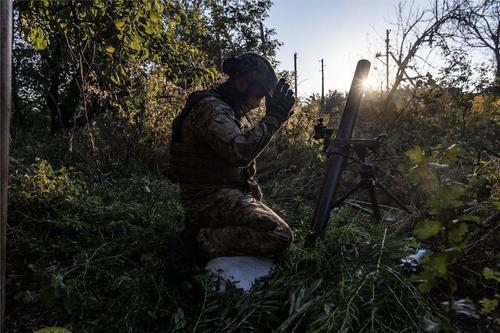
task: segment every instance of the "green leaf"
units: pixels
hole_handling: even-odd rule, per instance
[[[418,146],[415,147],[409,150],[405,153],[410,159],[413,162],[418,164],[419,163],[422,161],[424,155],[422,149]]]
[[[100,0],[94,0],[94,4],[97,8],[101,9],[105,9],[105,5],[106,6],[104,2]]]
[[[150,17],[151,22],[155,23],[159,22],[160,18],[159,14],[155,12],[153,12]]]
[[[68,329],[59,327],[45,327],[47,328],[43,328],[36,331],[33,333],[72,333]]]
[[[433,236],[437,235],[442,229],[442,225],[440,222],[432,220],[427,220],[425,221],[421,221],[417,223],[414,229],[414,233],[417,237],[418,239],[423,240],[424,240]]]
[[[497,299],[493,299],[483,298],[480,302],[482,306],[480,312],[481,314],[486,315],[491,313],[496,309],[498,305],[498,301]]]
[[[462,241],[464,235],[468,232],[469,228],[466,222],[459,222],[449,230],[448,235],[448,241],[453,245],[459,245]]]
[[[107,45],[105,49],[107,50],[105,51],[109,53],[112,54],[117,50],[111,45]]]
[[[42,29],[38,27],[36,27],[30,31],[29,40],[34,48],[38,51],[44,50],[47,46],[48,45],[48,41]]]
[[[439,252],[439,253],[432,254],[429,259],[424,265],[425,269],[428,269],[436,273],[437,276],[441,276],[442,277],[446,276],[446,275],[448,271],[448,265],[451,264],[450,259],[450,255],[447,253],[443,252]]]
[[[141,50],[141,43],[140,38],[136,35],[135,35],[130,44],[130,48],[134,50],[139,51]]]
[[[479,224],[481,221],[479,217],[472,215],[471,215],[466,214],[459,217],[458,216],[458,221],[471,221]]]
[[[485,267],[483,270],[483,275],[486,280],[495,280],[495,281],[500,283],[500,272],[495,271],[492,269],[488,267]]]
[[[117,72],[118,74],[118,70],[122,77],[128,76],[127,75],[127,73],[125,68],[121,63],[119,64],[118,64],[117,68]]]
[[[463,154],[463,149],[460,145],[454,144],[453,144],[444,151],[441,157],[441,162],[446,163],[451,163],[455,162],[458,156],[458,155]]]
[[[125,23],[125,21],[121,19],[117,19],[119,20],[115,20],[115,25],[118,30],[120,30],[124,27]]]
[[[119,76],[115,71],[110,77],[111,81],[115,83],[116,84],[120,84],[120,80]]]
[[[142,50],[143,52],[143,56],[142,54],[141,60],[145,60],[148,59],[149,56],[149,52],[147,48],[143,48]]]
[[[491,201],[491,203],[494,208],[494,209],[499,210],[500,210],[500,201],[496,200],[492,200],[494,201]]]
[[[433,192],[432,199],[429,201],[432,213],[436,214],[440,212],[445,209],[462,206],[463,202],[459,200],[465,191],[465,187],[460,184],[447,184],[440,186],[435,190]]]

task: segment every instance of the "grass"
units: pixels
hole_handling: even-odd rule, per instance
[[[168,235],[182,218],[182,210],[176,198],[176,188],[162,179],[144,176],[130,179],[107,179],[113,186],[85,183],[83,175],[75,171],[52,169],[49,164],[42,161],[29,167],[30,171],[17,177],[12,185],[11,220],[9,235],[9,331],[18,332],[49,326],[61,326],[76,332],[184,332],[275,331],[279,332],[372,331],[404,332],[417,330],[422,317],[433,318],[433,309],[408,281],[398,268],[399,259],[413,250],[402,235],[406,222],[402,219],[397,226],[370,223],[364,215],[349,209],[343,209],[330,221],[327,234],[312,250],[302,247],[309,222],[302,217],[312,210],[302,202],[303,210],[291,209],[287,219],[295,224],[295,240],[272,279],[260,282],[248,296],[237,292],[221,295],[213,291],[212,281],[203,273],[181,280],[172,279],[166,256]]]
[[[400,259],[415,252],[418,244],[412,236],[413,223],[426,219],[425,198],[404,197],[412,203],[413,214],[409,216],[392,212],[397,222],[372,223],[367,216],[346,206],[333,214],[324,237],[312,248],[303,248],[304,240],[322,177],[323,162],[316,146],[303,137],[292,145],[285,136],[278,136],[259,159],[259,180],[263,186],[266,203],[284,217],[294,229],[295,239],[272,278],[258,283],[248,295],[235,291],[221,295],[213,291],[213,282],[203,273],[178,279],[167,261],[168,239],[184,218],[176,188],[157,172],[152,172],[127,150],[127,155],[96,134],[101,150],[88,149],[85,131],[71,138],[73,150],[68,154],[66,137],[41,140],[38,128],[29,133],[20,131],[13,139],[9,212],[7,286],[7,332],[28,332],[44,327],[64,327],[74,332],[418,332],[425,321],[440,322],[447,319],[440,304],[446,296],[444,287],[425,295],[420,293],[415,282],[399,268]],[[498,293],[498,284],[483,279],[481,273],[485,265],[493,269],[499,235],[492,230],[477,234],[478,246],[459,262],[452,272],[459,284],[456,297],[471,297],[477,302]],[[495,327],[493,314],[473,324],[455,321],[462,331],[488,332]],[[394,173],[384,178],[399,196],[409,194],[400,189],[408,187],[401,175]],[[477,176],[477,182],[498,183],[494,169]],[[305,135],[307,129],[299,128],[296,133]],[[488,212],[477,211],[477,216],[486,216]],[[472,184],[478,191],[487,187]],[[409,147],[398,148],[399,155]],[[100,173],[95,169],[94,164],[100,165]]]

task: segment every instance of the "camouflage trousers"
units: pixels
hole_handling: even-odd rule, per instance
[[[196,238],[200,250],[210,258],[221,256],[254,255],[259,256],[275,256],[287,248],[293,239],[292,231],[285,221],[268,207],[253,197],[251,193],[243,192],[237,189],[229,188],[223,188],[215,190],[208,195],[189,200],[183,200],[187,218],[186,223],[186,228],[195,228],[198,232]]]

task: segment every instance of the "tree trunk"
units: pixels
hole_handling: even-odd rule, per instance
[[[408,65],[409,61],[413,58],[417,51],[417,47],[416,49],[415,47],[410,50],[408,54],[402,62],[402,64],[398,63],[398,70],[393,84],[389,92],[385,98],[385,102],[384,103],[385,105],[389,105],[391,103],[398,88],[403,79],[405,71]],[[414,44],[417,45],[417,43]]]
[[[22,108],[21,101],[19,94],[19,89],[18,80],[17,76],[14,75],[12,78],[12,110],[11,114],[12,118],[12,123],[22,128],[24,125],[24,116],[22,112]],[[13,60],[13,73],[17,73],[17,68]],[[14,132],[15,127],[11,128],[11,132]]]
[[[59,77],[58,73],[49,69],[52,72],[48,75],[49,87],[46,96],[46,100],[47,106],[50,111],[51,117],[51,134],[53,134],[63,125],[60,123],[61,117],[60,119],[59,96]]]
[[[498,50],[495,52],[496,64],[496,68],[495,85],[494,90],[495,94],[500,95],[500,50]]]
[[[53,135],[67,129],[72,127],[74,123],[73,119],[75,114],[76,109],[81,97],[81,92],[79,86],[79,71],[77,70],[72,79],[64,95],[64,99],[61,101],[59,94],[59,84],[58,73],[56,73],[50,77],[50,87],[47,96],[47,102],[49,109],[51,112],[51,134]]]

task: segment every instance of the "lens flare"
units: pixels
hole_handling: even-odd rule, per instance
[[[376,90],[377,88],[377,83],[369,76],[367,79],[363,80],[362,85],[365,91],[366,90]]]

